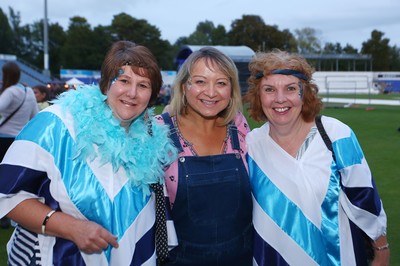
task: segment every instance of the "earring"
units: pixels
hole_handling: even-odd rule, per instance
[[[187,100],[185,96],[185,94],[183,94],[182,101],[183,107],[186,107],[187,105]]]

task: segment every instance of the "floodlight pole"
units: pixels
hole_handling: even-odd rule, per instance
[[[44,45],[44,74],[48,76],[50,76],[49,65],[48,43],[48,28],[47,9],[47,0],[44,0],[44,26],[44,41],[43,39]]]

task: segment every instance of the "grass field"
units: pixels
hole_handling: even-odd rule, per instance
[[[380,195],[383,201],[384,207],[388,217],[388,240],[390,244],[391,256],[391,265],[400,265],[400,221],[400,211],[399,213],[400,203],[398,202],[400,186],[400,132],[398,131],[400,127],[400,107],[392,106],[377,106],[368,109],[362,106],[358,106],[358,108],[327,108],[323,110],[322,114],[337,118],[350,126],[353,130],[358,138],[371,169]],[[8,230],[0,229],[0,266],[7,265],[6,260],[5,245],[11,234],[11,229]],[[250,126],[253,128],[261,126],[250,119],[248,119]],[[394,95],[384,99],[393,99],[393,97],[400,97],[400,95]],[[157,111],[162,110],[157,107]]]
[[[391,265],[400,265],[400,222],[400,211],[399,213],[400,204],[398,201],[400,185],[400,107],[385,107],[381,106],[369,111],[363,107],[346,109],[327,109],[323,111],[323,114],[337,118],[351,126],[358,138],[375,179],[376,185],[383,202],[386,213],[388,217],[388,240],[390,244],[391,256]]]

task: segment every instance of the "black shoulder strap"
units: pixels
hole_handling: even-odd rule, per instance
[[[336,157],[333,149],[331,140],[330,139],[325,130],[321,120],[321,116],[317,116],[315,119],[316,124],[317,128],[327,147],[331,152],[334,160],[336,163]]]
[[[23,100],[21,103],[13,113],[12,113],[5,119],[0,123],[0,127],[4,125],[8,120],[14,116],[17,111],[21,108],[25,101],[26,96],[27,92],[27,90],[25,86],[24,88],[25,92]]]

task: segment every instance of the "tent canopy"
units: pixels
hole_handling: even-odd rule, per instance
[[[253,50],[247,46],[241,45],[243,46],[222,46],[216,45],[218,46],[209,46],[217,49],[232,59],[236,66],[238,70],[239,77],[239,81],[241,89],[242,94],[246,92],[248,87],[246,82],[250,74],[248,68],[248,64],[252,58],[256,54]],[[176,57],[176,63],[178,70],[188,57],[192,53],[202,48],[208,46],[194,45],[183,45],[179,51]]]
[[[219,50],[232,59],[235,63],[239,62],[243,62],[248,63],[251,59],[255,53],[252,49],[247,46],[241,45],[243,46],[222,46],[218,45],[216,46],[210,46]],[[179,67],[192,52],[196,51],[202,48],[208,46],[196,45],[184,45],[179,51],[176,58],[176,62]]]
[[[69,85],[80,85],[85,83],[76,78],[71,78],[71,79],[66,81],[66,84]]]

